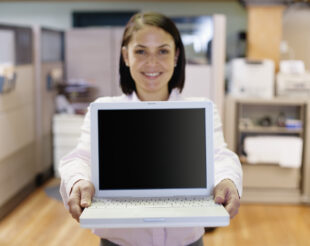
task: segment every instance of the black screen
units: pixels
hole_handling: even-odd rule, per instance
[[[98,110],[98,117],[99,145],[99,186],[100,190],[109,189],[165,189],[188,188],[201,188],[206,187],[206,163],[205,122],[205,109],[152,109],[142,110]]]

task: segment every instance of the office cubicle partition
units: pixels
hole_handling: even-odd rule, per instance
[[[2,89],[0,93],[0,192],[0,218],[6,215],[13,205],[17,203],[23,199],[35,185],[35,178],[36,174],[34,152],[35,154],[35,94],[34,90],[35,84],[34,76],[33,51],[33,35],[32,28],[7,25],[0,25],[0,67],[9,69],[12,75],[7,77],[3,71],[2,78]]]
[[[121,42],[123,28],[117,27],[97,27],[95,28],[77,28],[66,31],[66,58],[67,77],[69,81],[80,83],[86,83],[97,88],[97,96],[111,96],[120,95],[121,91],[119,86],[118,71],[118,67]]]
[[[35,39],[35,59],[36,95],[36,162],[37,182],[40,183],[52,174],[53,170],[53,147],[52,126],[53,116],[55,112],[55,100],[57,93],[57,83],[63,83],[64,79],[64,32],[47,28],[37,27],[34,27]]]
[[[64,74],[64,32],[37,27],[33,28],[8,25],[0,25],[0,137],[0,218],[4,216],[30,193],[37,185],[42,183],[46,178],[52,175],[53,167],[52,124],[52,119],[55,109],[56,83],[63,82]],[[6,79],[7,74],[3,71],[8,71],[13,75]]]

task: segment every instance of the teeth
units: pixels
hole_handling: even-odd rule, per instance
[[[159,75],[159,72],[155,73],[145,73],[147,76],[154,77]]]

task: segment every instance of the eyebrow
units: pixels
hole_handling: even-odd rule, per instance
[[[168,44],[164,44],[159,46],[158,47],[158,48],[162,48],[167,46],[167,47],[171,48],[172,47]],[[134,47],[146,48],[148,47],[140,44],[138,44]]]

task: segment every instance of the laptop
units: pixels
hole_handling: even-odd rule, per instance
[[[89,208],[84,209],[80,217],[80,226],[86,228],[133,228],[156,227],[210,227],[227,226],[229,222],[229,215],[223,206],[215,203],[212,196],[214,184],[213,139],[213,104],[209,101],[167,101],[163,102],[95,102],[90,105],[91,129],[91,161],[92,181],[95,187],[95,195]]]

